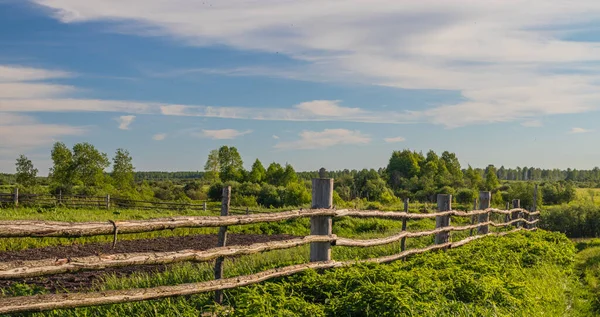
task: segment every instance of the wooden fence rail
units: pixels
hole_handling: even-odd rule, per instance
[[[204,227],[220,227],[218,247],[206,250],[185,250],[169,252],[122,253],[106,255],[0,263],[0,279],[21,278],[49,275],[84,270],[100,270],[108,268],[147,264],[164,264],[188,261],[202,262],[217,259],[215,267],[215,280],[204,282],[147,288],[96,292],[7,297],[0,297],[0,313],[12,313],[130,302],[215,291],[215,301],[221,303],[223,290],[257,283],[271,278],[285,276],[309,269],[319,269],[339,267],[360,263],[385,263],[401,259],[411,255],[433,250],[453,248],[490,235],[502,235],[522,230],[535,230],[540,213],[519,208],[504,210],[489,208],[490,192],[481,192],[480,209],[468,212],[451,210],[451,195],[439,195],[438,200],[438,212],[427,214],[396,212],[332,209],[333,179],[321,177],[313,180],[313,196],[312,209],[245,215],[229,215],[230,187],[224,188],[221,216],[179,217],[157,219],[97,222],[0,221],[0,237],[70,237],[104,235],[112,234],[116,237],[117,233],[137,233],[179,228]],[[249,275],[223,279],[223,261],[225,257],[253,254],[266,251],[292,248],[310,243],[310,263],[284,267]],[[309,216],[311,220],[311,234],[305,237],[286,240],[252,244],[247,246],[227,246],[227,226],[258,223],[281,221]],[[332,217],[368,217],[403,220],[402,232],[387,237],[371,239],[353,239],[338,237],[332,234]],[[398,242],[402,245],[400,253],[382,257],[342,262],[331,259],[331,248],[335,246],[356,247],[370,247]],[[406,220],[436,219],[436,229],[413,232],[407,230]],[[405,239],[435,235],[435,244],[422,248],[405,250]],[[452,243],[452,233],[456,231],[471,231],[470,237]],[[450,226],[452,216],[469,218],[470,225]],[[503,227],[516,226],[512,231],[490,232],[489,227]],[[504,222],[490,221],[490,214],[506,215]],[[473,229],[479,234],[473,236]]]

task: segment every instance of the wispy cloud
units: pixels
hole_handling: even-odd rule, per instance
[[[28,116],[0,113],[0,153],[7,155],[16,155],[20,152],[43,146],[47,146],[64,136],[79,136],[83,135],[87,132],[87,128],[67,125],[55,124],[46,124],[38,122],[35,118]]]
[[[233,129],[222,129],[220,130],[203,130],[198,133],[193,133],[193,135],[206,138],[222,140],[223,139],[234,139],[239,137],[245,135],[252,133],[252,130],[240,131]]]
[[[525,121],[521,123],[522,126],[527,127],[542,127],[543,125],[542,121],[538,120],[528,120],[530,121]]]
[[[413,122],[423,116],[420,113],[404,111],[370,111],[358,108],[341,107],[339,100],[314,100],[295,105],[291,108],[255,108],[233,107],[203,106],[169,105],[160,106],[161,113],[165,115],[178,116],[191,116],[221,118],[236,119],[266,120],[285,121],[334,121],[349,122],[382,123],[399,124]]]
[[[396,137],[384,138],[384,141],[388,143],[396,143],[405,141],[405,138],[400,136]]]
[[[272,135],[272,138],[275,139],[279,139],[279,136],[275,135]]]
[[[573,127],[569,132],[570,134],[574,134],[587,133],[591,132],[594,130],[588,129],[586,129],[578,127]]]
[[[165,139],[167,136],[167,134],[165,133],[161,133],[153,135],[152,139],[157,141],[161,141]]]
[[[600,59],[600,47],[598,43],[563,39],[576,29],[594,20],[600,13],[600,2],[593,0],[579,0],[576,5],[565,6],[562,0],[519,0],[475,3],[469,0],[440,1],[351,0],[331,3],[324,7],[320,0],[286,1],[266,0],[250,4],[240,0],[213,2],[209,8],[201,1],[181,0],[176,7],[161,0],[136,0],[108,3],[102,0],[32,0],[37,3],[53,10],[53,16],[65,23],[78,23],[101,20],[115,23],[112,27],[124,32],[147,36],[168,36],[188,45],[202,46],[225,45],[240,50],[277,52],[301,62],[301,66],[270,68],[259,65],[221,70],[202,69],[198,71],[251,76],[261,75],[321,81],[348,82],[382,85],[407,89],[438,89],[459,91],[463,98],[419,113],[425,121],[450,127],[497,122],[519,121],[537,115],[553,115],[584,112],[597,109],[600,102],[599,75],[590,70]],[[347,117],[358,117],[360,113],[338,112],[326,107],[313,110],[312,115],[327,116],[332,113]],[[515,8],[534,7],[536,10],[522,10],[515,14]]]
[[[365,144],[370,143],[371,139],[368,135],[363,134],[359,131],[355,131],[344,129],[326,129],[322,131],[304,131],[299,134],[300,139],[294,141],[284,142],[280,142],[275,145],[275,148],[280,149],[314,149],[331,147],[331,146],[343,144]]]
[[[119,129],[124,130],[129,130],[129,127],[136,117],[137,116],[131,115],[124,115],[126,116],[121,116],[115,119],[119,122]]]

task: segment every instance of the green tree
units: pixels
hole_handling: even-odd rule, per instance
[[[34,168],[32,161],[28,159],[25,155],[21,154],[17,159],[16,164],[16,182],[21,185],[28,187],[35,186],[36,184],[36,177],[39,169]]]
[[[291,164],[286,164],[283,174],[282,173],[280,184],[283,186],[287,186],[290,184],[298,182],[298,177],[294,169]]]
[[[468,164],[468,169],[466,170],[465,177],[466,178],[468,187],[477,190],[481,189],[483,186],[483,180],[481,174],[479,173],[475,170],[469,165]]]
[[[116,188],[122,191],[126,191],[132,189],[134,186],[134,167],[132,163],[132,158],[127,150],[118,148],[113,159],[113,170],[111,175]]]
[[[273,162],[268,167],[266,173],[266,182],[270,184],[276,186],[280,185],[283,177],[284,172],[285,172],[283,168],[280,164]]]
[[[389,176],[389,182],[391,187],[395,189],[399,188],[402,182],[402,179],[408,179],[414,176],[419,176],[420,172],[420,167],[419,162],[423,159],[422,156],[415,152],[411,152],[410,150],[405,150],[401,151],[395,151],[393,152],[386,169]]]
[[[78,143],[74,145],[72,154],[73,171],[75,175],[75,179],[81,182],[81,183],[85,188],[102,187],[105,183],[105,179],[104,170],[111,164],[106,154],[99,151],[92,145],[88,143]]]
[[[220,167],[219,162],[219,150],[215,149],[210,152],[207,160],[204,167],[205,171],[205,175],[204,178],[209,181],[214,182],[219,182],[220,179],[219,176]]]
[[[250,173],[248,175],[248,181],[254,183],[261,183],[265,181],[266,179],[266,171],[259,159],[256,159],[252,166]]]
[[[53,191],[61,191],[66,194],[71,192],[75,181],[73,167],[73,154],[69,148],[62,142],[56,142],[53,146],[51,153],[51,157],[53,162],[53,166],[50,170],[50,178]]]
[[[496,174],[496,170],[494,166],[493,165],[489,165],[487,169],[485,181],[485,189],[489,191],[493,190],[499,187],[499,182]]]
[[[238,151],[235,147],[222,146],[218,151],[218,159],[220,170],[220,178],[223,182],[232,181],[238,181],[242,180],[243,174],[243,162],[241,157]]]

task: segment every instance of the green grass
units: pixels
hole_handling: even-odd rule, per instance
[[[383,265],[370,264],[327,270],[321,273],[311,271],[225,292],[226,305],[234,307],[234,316],[474,316],[593,316],[587,293],[577,290],[581,287],[576,269],[574,245],[560,233],[538,232],[513,234],[503,237],[488,237],[446,252],[432,252],[414,256],[407,260]],[[221,310],[211,302],[212,293],[159,300],[30,314],[36,316],[198,316],[203,312]],[[154,275],[138,274],[122,279],[108,277],[99,289],[114,289],[163,285],[209,280],[212,274],[210,264],[196,264],[186,263],[171,267],[167,272]],[[226,261],[226,276],[255,273],[272,267],[300,263],[307,260],[308,250],[307,246],[292,250],[275,251]],[[11,295],[36,293],[40,290],[23,287],[14,289]],[[597,275],[599,271],[590,266],[590,273]]]

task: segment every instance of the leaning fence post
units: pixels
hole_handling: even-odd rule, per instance
[[[13,198],[14,206],[17,207],[18,207],[19,201],[19,188],[17,187],[14,188]]]
[[[481,191],[479,194],[479,208],[480,210],[484,210],[490,208],[491,204],[491,192],[487,191]],[[488,213],[480,214],[478,218],[478,223],[482,223],[489,222],[490,216],[490,212],[486,212]],[[488,234],[489,232],[489,225],[486,224],[478,227],[478,234]]]
[[[477,198],[474,199],[473,211],[477,210]],[[476,217],[474,214],[472,217],[471,215],[471,225],[474,225]],[[473,236],[474,229],[472,228],[471,227],[469,234],[469,236]]]
[[[404,201],[404,212],[408,214],[409,212],[409,198],[406,198]],[[402,220],[402,231],[406,231],[407,227],[407,219],[405,216]],[[405,247],[406,237],[403,237],[401,240],[401,252],[405,251]]]
[[[452,195],[438,194],[437,196],[438,212],[451,211],[451,205]],[[440,232],[435,235],[435,244],[444,244],[450,242],[450,232]],[[436,216],[436,229],[444,227],[450,226],[450,214],[445,216]]]
[[[312,209],[330,209],[333,205],[333,190],[334,180],[331,178],[325,178],[325,171],[322,167],[320,171],[320,178],[312,178]],[[312,242],[310,245],[310,262],[331,261],[331,242]],[[332,235],[332,216],[313,216],[310,220],[311,225],[310,232],[311,235]]]
[[[105,205],[107,210],[111,209],[110,208],[110,194],[107,194],[105,200]]]
[[[519,218],[520,218],[521,211],[516,211],[518,212],[513,212],[511,215],[511,220],[515,220]],[[520,208],[520,201],[519,199],[515,199],[512,201],[513,207],[513,209]],[[517,222],[512,225],[515,227],[520,227],[520,223],[518,222]]]
[[[222,197],[221,216],[229,216],[230,201],[231,191],[231,186],[223,187]],[[217,257],[214,270],[215,280],[221,279],[223,276],[223,271],[224,257]],[[222,247],[226,246],[227,234],[227,226],[221,226],[219,230],[218,239],[218,243],[217,247]],[[223,294],[222,290],[217,290],[215,293],[215,303],[221,304],[223,300]]]

